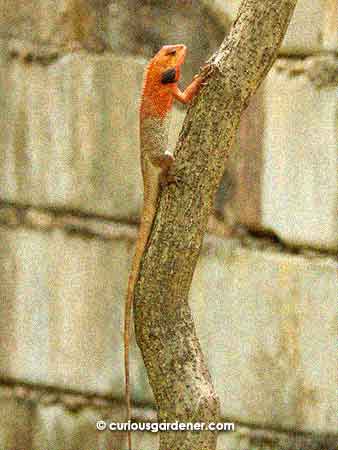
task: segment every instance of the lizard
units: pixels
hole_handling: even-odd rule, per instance
[[[140,148],[141,168],[143,180],[143,207],[134,256],[132,262],[132,266],[128,281],[124,320],[124,358],[125,380],[125,394],[127,410],[127,421],[131,421],[130,378],[129,355],[129,347],[132,307],[134,295],[134,290],[139,274],[141,260],[147,245],[156,211],[157,202],[162,183],[175,180],[175,175],[170,176],[169,171],[174,162],[174,157],[166,148],[168,137],[170,114],[174,99],[184,104],[188,104],[198,92],[206,75],[208,66],[204,67],[200,75],[195,75],[194,79],[182,93],[178,86],[181,67],[185,60],[187,49],[184,44],[166,45],[161,48],[150,61],[145,71],[140,107],[139,114]],[[128,430],[128,449],[131,450],[131,434]]]

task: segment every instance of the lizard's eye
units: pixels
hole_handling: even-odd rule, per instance
[[[172,51],[168,51],[166,54],[168,57],[169,55],[172,56],[176,54],[176,50],[171,50]]]

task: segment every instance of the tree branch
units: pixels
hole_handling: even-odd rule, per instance
[[[229,36],[210,60],[212,71],[207,83],[187,114],[175,152],[176,159],[175,170],[181,181],[176,185],[169,185],[162,193],[148,248],[143,258],[139,280],[136,287],[134,306],[136,337],[143,356],[159,411],[159,421],[204,422],[217,422],[219,418],[219,403],[196,334],[193,319],[188,303],[189,289],[217,187],[224,171],[226,159],[238,128],[241,113],[276,59],[278,49],[286,30],[297,0],[243,0],[236,20]],[[160,433],[160,450],[212,450],[216,449],[217,433],[207,432],[195,433]]]

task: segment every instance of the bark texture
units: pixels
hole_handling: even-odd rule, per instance
[[[135,291],[134,309],[136,338],[143,355],[145,364],[158,407],[159,421],[174,422],[219,422],[219,403],[196,335],[193,318],[188,303],[189,289],[205,231],[214,196],[225,167],[226,160],[239,125],[240,115],[273,63],[296,4],[296,0],[243,0],[231,33],[211,59],[212,71],[207,83],[187,114],[175,152],[175,172],[180,178],[178,185],[170,185],[163,190],[148,247],[142,261],[140,276]],[[217,432],[172,432],[160,433],[160,450],[215,450],[217,442]]]

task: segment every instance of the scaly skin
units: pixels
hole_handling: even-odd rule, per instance
[[[125,310],[124,336],[125,358],[125,392],[127,407],[127,420],[131,420],[130,379],[129,358],[129,344],[132,306],[134,294],[134,288],[139,276],[140,263],[149,238],[155,214],[160,187],[160,180],[165,177],[174,161],[173,157],[167,150],[167,144],[170,113],[174,99],[187,104],[197,93],[203,83],[204,76],[195,76],[192,82],[183,93],[177,86],[180,76],[180,68],[185,59],[186,49],[185,45],[166,45],[152,58],[145,72],[144,82],[140,108],[140,142],[141,164],[144,188],[143,210],[136,244],[136,248],[129,277]],[[131,435],[128,431],[128,449],[131,450]]]

